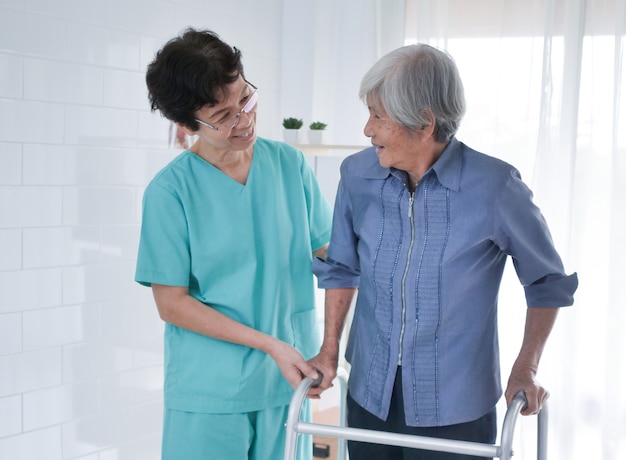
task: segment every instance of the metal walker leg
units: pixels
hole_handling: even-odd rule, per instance
[[[346,427],[346,415],[342,403],[341,416],[341,426],[333,426],[320,424],[306,423],[299,420],[302,404],[310,387],[319,383],[309,378],[305,378],[295,390],[291,400],[286,425],[286,438],[284,460],[295,460],[299,433],[339,438],[338,460],[345,460],[347,451],[346,440],[358,441],[414,448],[484,457],[500,458],[504,460],[511,460],[513,455],[512,444],[517,417],[527,402],[526,398],[523,392],[518,393],[507,409],[501,432],[501,445],[495,445],[472,442],[451,440],[352,428]],[[537,460],[547,460],[547,405],[545,405],[538,415],[537,448]],[[343,398],[345,399],[347,389],[345,372],[337,374]]]

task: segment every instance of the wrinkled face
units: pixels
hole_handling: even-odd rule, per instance
[[[253,144],[256,138],[255,126],[258,94],[255,87],[240,77],[226,88],[224,100],[213,106],[206,106],[196,112],[196,121],[201,125],[197,134],[219,148],[232,148],[238,150],[242,150]]]
[[[364,134],[371,139],[372,145],[376,147],[376,151],[381,166],[388,168],[392,167],[406,171],[411,171],[415,164],[419,151],[420,144],[418,136],[390,118],[377,97],[373,96],[367,96],[367,102],[369,113],[369,117],[364,129]]]

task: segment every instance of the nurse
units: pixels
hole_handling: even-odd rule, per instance
[[[141,234],[135,280],[143,285],[151,287],[160,317],[165,321],[165,352],[164,417],[162,459],[252,459],[261,460],[283,458],[284,424],[293,388],[306,376],[316,378],[317,371],[305,361],[315,355],[319,347],[311,265],[313,255],[324,256],[330,233],[331,212],[302,153],[289,145],[257,137],[256,119],[259,90],[245,77],[239,50],[226,44],[214,32],[189,29],[163,46],[148,67],[146,78],[151,108],[176,124],[183,133],[198,139],[155,176],[145,190]],[[311,446],[299,449],[302,459],[311,458]]]

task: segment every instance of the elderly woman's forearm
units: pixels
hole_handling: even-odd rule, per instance
[[[326,290],[324,342],[322,348],[330,349],[338,348],[345,323],[346,318],[356,291],[356,288],[337,288]]]

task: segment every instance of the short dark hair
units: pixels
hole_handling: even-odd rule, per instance
[[[163,116],[174,122],[178,122],[194,130],[200,129],[193,113],[207,105],[212,106],[227,98],[226,87],[244,74],[240,50],[223,42],[216,33],[208,30],[199,30],[188,28],[181,35],[170,40],[156,54],[154,60],[147,66],[146,79],[149,99],[152,111],[159,110]]]

